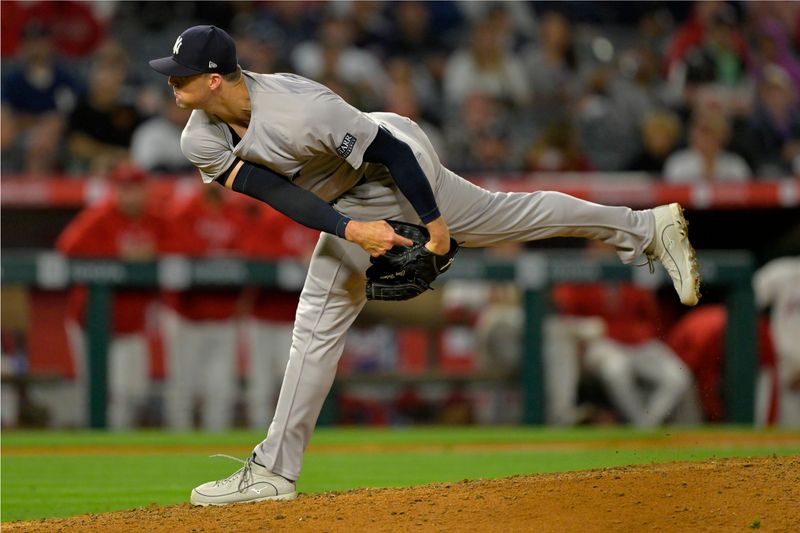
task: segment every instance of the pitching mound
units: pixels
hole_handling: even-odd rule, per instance
[[[217,508],[192,508],[188,504],[164,507],[154,505],[133,510],[49,520],[3,523],[3,531],[47,532],[102,531],[124,532],[279,531],[337,532],[456,531],[504,532],[515,531],[725,531],[759,529],[766,531],[796,531],[800,530],[800,456],[730,459],[615,468],[547,475],[523,476],[489,480],[474,480],[399,489],[364,489],[341,493],[302,495],[294,502],[264,502]]]

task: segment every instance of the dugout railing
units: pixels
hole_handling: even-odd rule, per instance
[[[299,289],[305,277],[304,267],[296,261],[269,262],[240,260],[233,258],[191,260],[180,257],[166,257],[150,262],[129,262],[109,260],[68,259],[54,252],[19,252],[5,251],[0,259],[0,282],[4,285],[23,285],[58,291],[76,283],[89,287],[87,312],[89,399],[89,423],[92,428],[106,427],[107,365],[106,354],[109,336],[113,287],[156,287],[179,290],[202,286],[233,286],[252,285]],[[614,256],[602,259],[571,251],[523,252],[514,259],[488,257],[479,251],[464,250],[444,279],[456,279],[515,282],[522,291],[525,314],[523,362],[519,378],[523,400],[523,424],[543,424],[545,420],[542,361],[542,325],[547,309],[547,291],[552,284],[562,282],[629,281],[649,286],[669,281],[659,264],[655,279],[646,269],[622,265]],[[757,363],[756,312],[751,283],[754,266],[752,254],[746,251],[711,251],[699,253],[700,271],[703,283],[723,291],[728,314],[723,375],[723,391],[728,423],[753,423]]]

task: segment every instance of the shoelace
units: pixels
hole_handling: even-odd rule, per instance
[[[241,476],[237,489],[240,493],[244,491],[243,486],[246,488],[248,482],[252,477],[251,469],[253,460],[252,455],[248,460],[244,460],[225,454],[214,454],[209,457],[222,457],[230,459],[243,464],[244,466],[225,479],[216,481],[215,486],[218,486],[222,484],[227,484],[234,480],[237,476]]]
[[[654,265],[654,261],[656,258],[655,254],[651,253],[646,253],[646,257],[647,261],[643,263],[632,265],[636,267],[639,267],[647,265],[649,270],[649,274],[654,274],[655,270]],[[670,269],[662,260],[662,263],[669,272],[670,272],[676,268]],[[685,226],[688,228],[689,222],[684,219]]]
[[[632,265],[636,267],[648,266],[649,272],[650,274],[654,274],[655,270],[654,266],[654,262],[655,256],[652,254],[647,253],[649,254],[646,254],[646,262],[638,264]]]

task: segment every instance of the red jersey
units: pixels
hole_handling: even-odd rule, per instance
[[[150,210],[137,217],[130,217],[119,210],[115,201],[110,201],[83,211],[64,229],[57,242],[57,249],[69,257],[131,259],[154,259],[163,246],[165,227],[163,218]],[[142,288],[124,289],[114,290],[112,329],[114,334],[127,334],[143,331],[147,306],[154,300],[157,291]],[[68,314],[83,325],[88,292],[85,287],[75,287],[71,290]]]
[[[722,421],[725,415],[721,381],[723,364],[725,356],[725,332],[727,324],[727,311],[723,305],[703,305],[690,310],[684,315],[672,329],[667,340],[668,345],[676,352],[691,370],[695,378],[705,414],[709,421]],[[771,369],[774,374],[775,362],[775,353],[770,334],[768,320],[762,316],[757,325],[758,342],[757,347],[760,367]],[[774,418],[774,413],[770,413],[770,419]]]
[[[636,344],[658,337],[659,310],[655,295],[650,291],[628,283],[613,284],[603,283],[569,284],[565,283],[555,287],[552,294],[555,305],[563,313],[571,315],[600,317],[605,321],[608,337],[621,343]]]
[[[307,228],[268,206],[261,204],[252,206],[250,223],[247,225],[250,229],[245,238],[243,251],[248,258],[273,260],[288,259],[303,260],[310,256],[319,236],[319,231]],[[294,318],[300,292],[266,288],[252,288],[252,316],[262,320],[269,321],[292,322]]]
[[[246,227],[242,204],[224,193],[215,201],[207,199],[210,194],[220,194],[224,191],[204,191],[175,207],[168,221],[169,228],[166,248],[167,252],[197,258],[203,257],[240,256],[244,234],[253,230]],[[237,288],[198,288],[178,292],[166,291],[163,299],[167,305],[186,318],[192,320],[226,320],[232,318],[236,313],[241,291]]]

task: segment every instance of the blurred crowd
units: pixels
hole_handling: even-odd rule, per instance
[[[111,429],[126,429],[142,424],[147,405],[155,396],[160,404],[153,422],[180,431],[200,426],[208,430],[223,430],[242,423],[260,429],[271,418],[290,349],[302,271],[292,286],[279,262],[308,260],[319,233],[299,225],[264,204],[241,195],[225,194],[221,187],[185,187],[162,199],[148,193],[148,176],[137,166],[121,163],[111,172],[109,196],[80,212],[63,230],[55,246],[66,257],[123,259],[129,261],[164,259],[162,270],[181,269],[180,258],[222,260],[215,269],[232,270],[242,267],[224,260],[241,258],[277,262],[283,287],[233,286],[163,286],[159,288],[118,288],[113,294],[108,362],[108,418]],[[548,424],[623,423],[646,428],[675,423],[721,422],[727,419],[723,373],[726,350],[727,310],[712,290],[700,306],[674,314],[658,295],[658,278],[648,277],[649,285],[641,280],[555,283],[547,296],[547,314],[542,325],[543,395]],[[445,379],[436,386],[390,383],[364,388],[345,387],[337,393],[340,423],[512,423],[519,420],[519,402],[480,384],[481,376],[518,376],[522,366],[525,320],[520,287],[515,283],[449,280],[434,300],[419,298],[405,305],[418,322],[438,322],[414,333],[401,314],[388,314],[393,327],[368,320],[350,333],[340,367],[343,376],[440,373]],[[755,416],[757,424],[800,426],[800,258],[787,256],[768,262],[755,273],[752,287],[761,316],[758,329]],[[74,379],[36,399],[48,407],[51,426],[85,425],[87,396],[87,288],[71,287],[65,321]],[[487,250],[490,257],[514,259],[523,245],[511,244]],[[585,249],[588,257],[601,260],[614,252],[609,246],[594,244]],[[472,384],[449,383],[446,377],[460,374],[474,377]],[[425,337],[432,333],[439,337],[433,351]],[[154,372],[157,358],[164,369]]]
[[[67,2],[2,2],[2,98],[0,171],[7,176],[108,179],[110,195],[83,211],[65,228],[55,247],[66,256],[150,260],[167,255],[220,258],[301,259],[311,253],[316,235],[265,206],[215,187],[175,187],[171,198],[154,198],[144,182],[152,178],[171,179],[194,172],[180,151],[180,135],[190,113],[177,107],[163,78],[150,71],[146,60],[165,55],[181,31],[194,24],[216,24],[236,38],[241,67],[258,72],[294,72],[322,82],[363,111],[391,111],[414,119],[428,135],[447,166],[467,177],[480,173],[636,172],[672,183],[783,178],[800,175],[800,4],[796,2],[388,2]],[[164,380],[159,423],[175,429],[223,429],[238,423],[261,429],[271,416],[289,349],[297,291],[192,287],[187,290],[115,290],[109,356],[109,425],[119,429],[139,426],[157,375]],[[547,419],[552,425],[616,421],[642,426],[725,420],[721,381],[727,316],[720,305],[705,305],[668,322],[653,290],[626,284],[558,284],[551,293],[543,346]],[[449,321],[437,351],[459,370],[519,372],[523,321],[518,288],[448,282],[441,303]],[[800,425],[799,262],[791,258],[760,272],[754,285],[759,305],[775,314],[759,331],[759,421]],[[410,385],[392,400],[398,419],[419,422],[517,421],[504,396],[489,413],[474,390],[453,387],[435,409]],[[70,289],[66,326],[73,371],[70,396],[50,395],[52,425],[84,425],[86,394],[86,289]],[[370,406],[343,395],[342,421],[391,420]],[[237,420],[236,398],[245,395],[246,420]],[[474,366],[461,368],[464,353],[476,353]],[[428,351],[423,341],[413,341],[413,355]],[[154,352],[161,352],[164,369],[154,370]],[[377,335],[377,346],[404,345]]]
[[[453,2],[22,2],[8,1],[2,6],[2,170],[3,174],[88,176],[105,174],[119,161],[129,158],[148,171],[172,175],[192,170],[179,151],[179,134],[189,114],[175,106],[164,80],[150,72],[146,60],[164,55],[179,34],[191,24],[211,23],[227,29],[236,38],[241,66],[260,73],[291,71],[325,83],[360,110],[388,110],[413,118],[427,132],[446,164],[456,172],[644,172],[674,182],[714,179],[742,180],[800,174],[800,5],[794,2],[649,2],[645,3]]]

